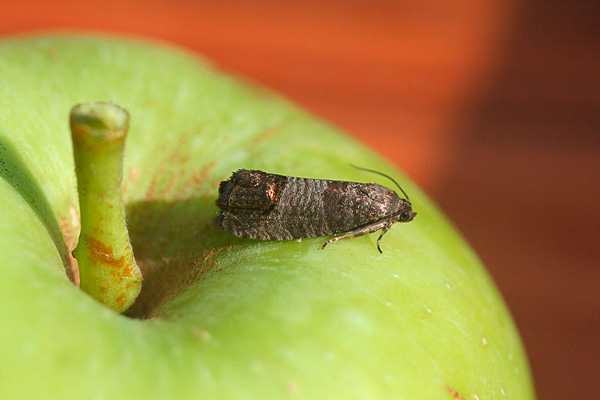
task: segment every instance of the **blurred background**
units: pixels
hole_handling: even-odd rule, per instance
[[[406,1],[331,0],[256,1],[129,0],[26,0],[0,1],[0,36],[5,37],[26,32],[65,29],[104,31],[158,38],[184,46],[213,59],[222,70],[240,75],[280,92],[370,146],[406,172],[437,201],[477,251],[500,288],[516,320],[529,355],[539,399],[600,399],[600,208],[600,2],[591,0],[549,1],[500,0]]]

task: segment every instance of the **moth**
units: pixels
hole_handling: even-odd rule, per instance
[[[395,222],[411,222],[417,214],[413,210],[409,196],[394,179],[380,172],[364,168],[354,167],[362,170],[379,174],[386,177],[396,184],[406,198],[402,198],[394,191],[379,184],[302,178],[279,175],[256,170],[241,169],[233,173],[229,179],[220,183],[217,204],[220,210],[215,222],[223,229],[238,237],[265,240],[290,240],[342,234],[326,241],[322,248],[333,242],[343,239],[365,235],[382,230],[377,240],[377,248],[381,254],[381,240]]]

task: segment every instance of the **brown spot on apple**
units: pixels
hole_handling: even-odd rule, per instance
[[[122,281],[124,277],[132,277],[133,273],[132,266],[127,264],[127,260],[125,256],[114,258],[113,249],[111,245],[107,245],[101,241],[91,236],[86,235],[85,238],[90,254],[90,258],[93,263],[107,265],[111,267],[110,274]]]

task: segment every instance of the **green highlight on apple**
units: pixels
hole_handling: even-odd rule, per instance
[[[107,306],[119,312],[125,311],[136,299],[141,289],[142,281],[141,271],[135,261],[126,225],[122,189],[124,148],[129,124],[129,116],[127,111],[114,104],[101,102],[89,104],[80,104],[73,107],[70,116],[70,121],[81,216],[81,231],[78,244],[73,253],[79,268],[81,289]]]

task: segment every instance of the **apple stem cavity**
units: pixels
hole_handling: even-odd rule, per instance
[[[72,252],[79,265],[81,289],[105,305],[119,312],[127,310],[137,297],[141,289],[142,281],[141,272],[135,260],[126,224],[122,185],[124,148],[129,124],[129,112],[114,104],[99,102],[87,104],[79,104],[73,107],[70,114],[70,126],[72,138],[80,208],[81,230],[77,247]]]

